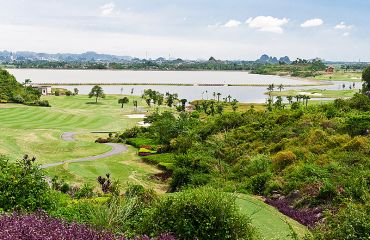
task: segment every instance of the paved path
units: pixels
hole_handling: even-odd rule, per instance
[[[44,169],[47,168],[58,166],[62,165],[66,163],[74,163],[90,161],[94,161],[96,160],[105,158],[119,154],[128,150],[127,146],[121,144],[113,143],[105,143],[105,145],[111,146],[112,150],[103,154],[87,157],[59,162],[41,165],[40,168]],[[66,141],[76,141],[74,137],[76,133],[70,132],[66,132],[61,135],[62,139]]]

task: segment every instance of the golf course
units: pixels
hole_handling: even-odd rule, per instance
[[[50,177],[58,176],[71,184],[81,184],[88,183],[96,186],[96,177],[108,173],[124,187],[130,184],[140,184],[148,188],[153,189],[160,194],[164,194],[167,188],[166,183],[155,180],[150,180],[150,176],[162,171],[153,166],[144,163],[137,154],[137,148],[120,144],[122,147],[118,149],[113,145],[94,143],[98,137],[106,138],[109,132],[119,132],[137,125],[142,119],[136,118],[154,110],[146,106],[143,99],[133,96],[129,96],[130,102],[122,107],[118,103],[119,95],[108,95],[105,99],[101,99],[96,103],[85,95],[77,95],[75,96],[43,96],[42,99],[50,102],[51,107],[36,107],[17,104],[0,104],[0,154],[9,156],[12,161],[19,159],[25,154],[37,157],[37,163],[41,165]],[[301,237],[309,232],[305,227],[283,215],[272,207],[255,197],[244,195],[238,197],[237,202],[243,212],[250,216],[254,225],[263,239],[291,239],[292,228]],[[137,100],[139,104],[137,110],[132,104],[132,100]]]

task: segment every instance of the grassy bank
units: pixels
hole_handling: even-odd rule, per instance
[[[361,82],[362,77],[362,73],[360,72],[351,72],[337,71],[332,74],[324,74],[316,76],[314,79],[318,80],[333,81],[342,81],[357,82]]]

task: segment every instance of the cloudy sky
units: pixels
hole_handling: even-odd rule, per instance
[[[50,52],[48,53],[65,52],[79,53],[87,51],[143,57],[148,53],[149,57],[167,56],[193,59],[213,57],[223,59],[247,59],[254,60],[264,53],[276,56],[284,56],[308,58],[320,57],[329,60],[370,61],[370,0],[258,0],[90,0],[0,0],[0,50]]]

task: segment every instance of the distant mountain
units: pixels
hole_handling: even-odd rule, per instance
[[[14,52],[4,51],[0,51],[0,61],[38,61],[42,60],[47,61],[54,61],[77,62],[124,62],[131,61],[133,58],[129,56],[120,56],[104,54],[99,54],[95,52],[88,52],[80,54],[59,53],[55,54],[41,53],[24,51]]]
[[[266,54],[262,55],[257,61],[256,59],[256,62],[263,63],[271,63],[273,64],[281,62],[289,64],[290,62],[291,64],[291,61],[288,56],[282,57],[278,59],[277,57],[273,57]]]

